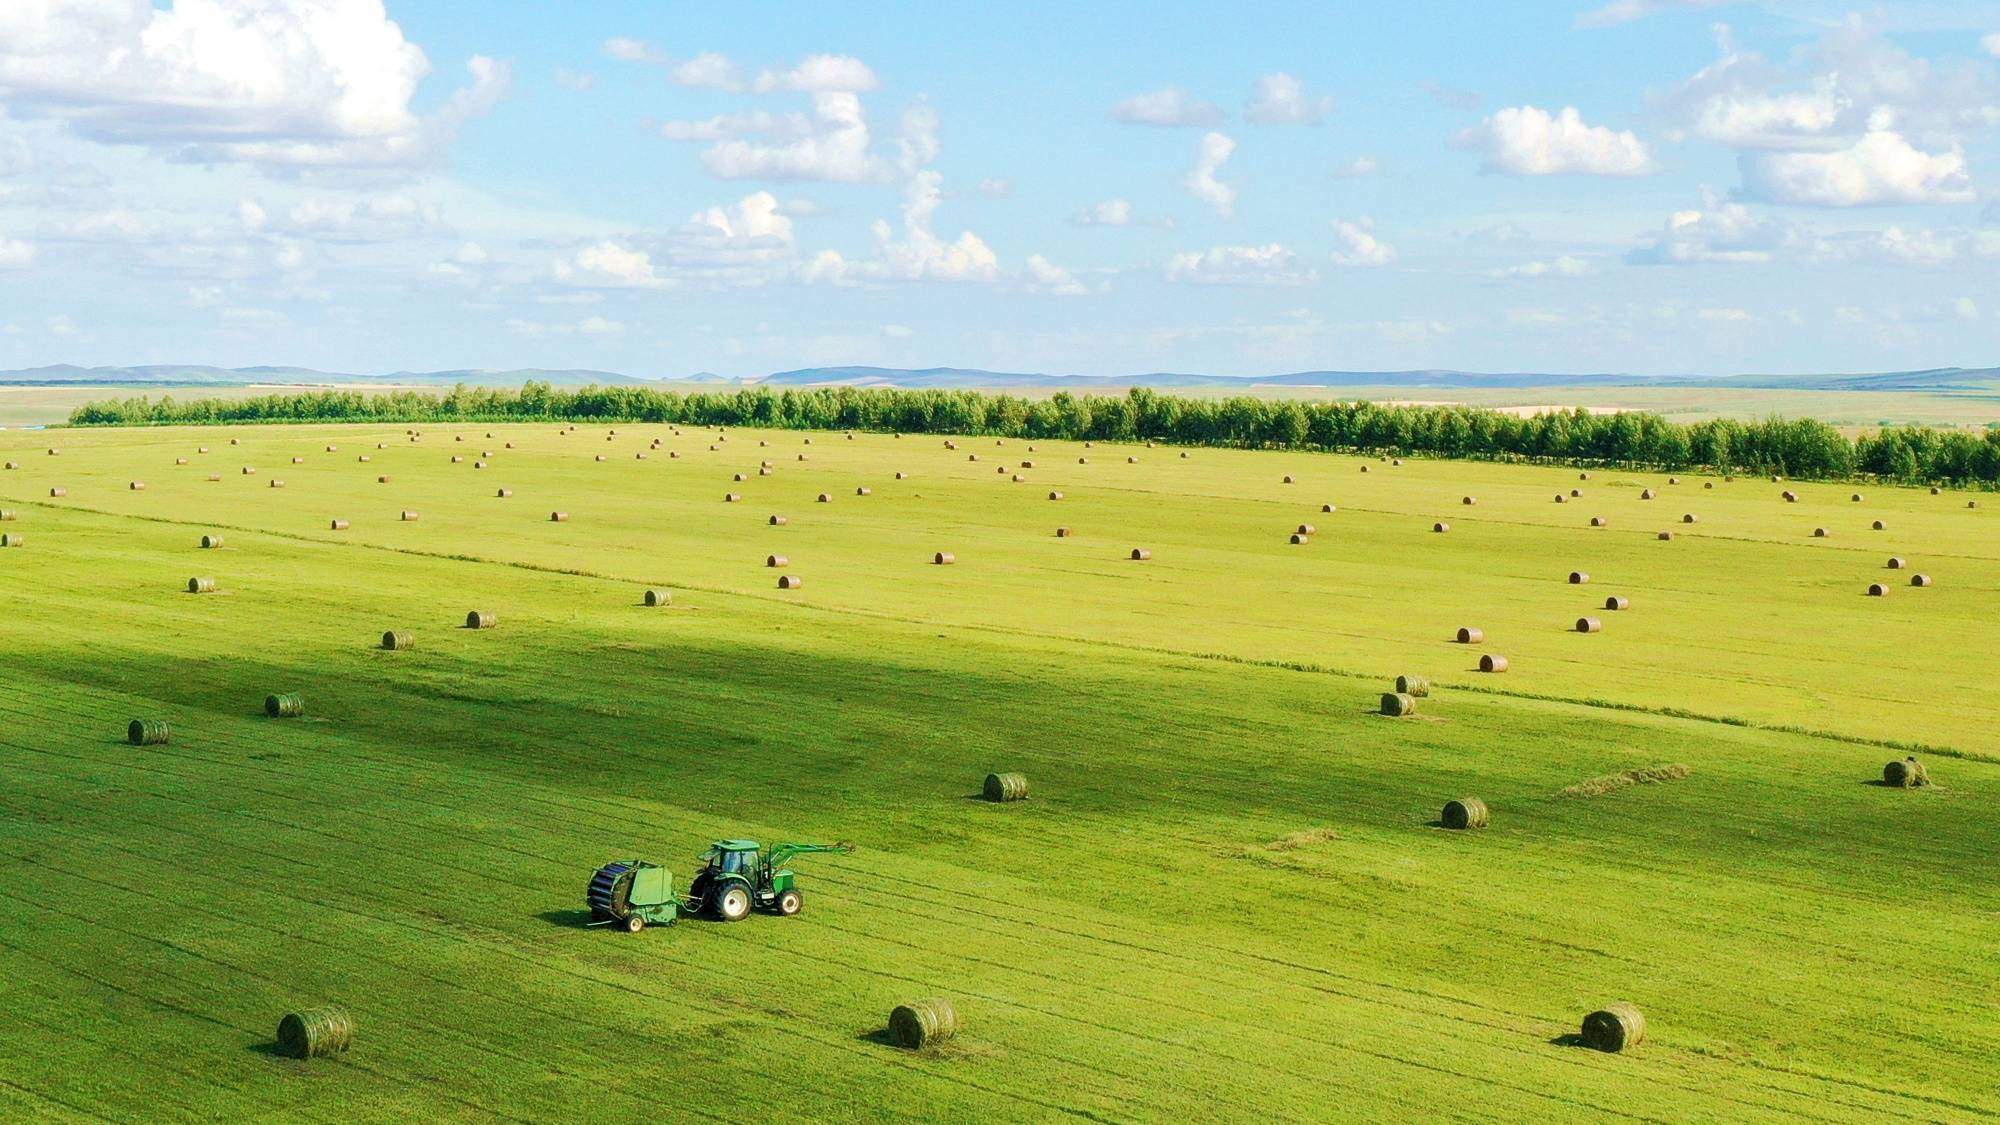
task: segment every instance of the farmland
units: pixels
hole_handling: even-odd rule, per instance
[[[1999,697],[2000,503],[1976,493],[1629,472],[1204,449],[857,434],[511,425],[249,427],[0,433],[0,501],[25,545],[0,550],[0,1115],[223,1118],[1167,1119],[1966,1119],[2000,1114],[1992,951],[2000,934]],[[684,871],[710,839],[852,840],[856,853],[801,860],[804,915],[616,933],[584,927],[583,884],[600,862],[636,854]],[[278,1016],[320,1002],[355,1014],[356,1048],[309,1064],[272,1057]],[[881,1040],[890,1007],[924,995],[953,998],[967,1027],[945,1050],[914,1055]],[[1647,1041],[1619,1056],[1567,1044],[1584,1012],[1623,999],[1648,1014]],[[1686,778],[1563,797],[1590,778],[1672,763]],[[1411,719],[1373,713],[1400,673],[1436,684]],[[1444,801],[1475,794],[1493,810],[1483,832],[1436,828]],[[1885,760],[1918,753],[1937,784],[1908,792],[1877,784]],[[989,770],[1027,773],[1034,797],[1007,805],[975,800]],[[140,749],[121,738],[131,717],[167,719],[174,741]],[[265,694],[299,691],[304,718],[266,719]],[[412,651],[380,650],[387,629],[411,631]],[[642,607],[646,587],[672,588],[673,608]],[[468,610],[492,610],[496,629],[460,629]]]

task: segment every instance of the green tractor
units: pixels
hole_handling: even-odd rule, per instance
[[[675,897],[671,872],[661,866],[637,859],[615,861],[600,868],[588,886],[586,898],[594,925],[614,925],[636,934],[648,924],[669,924],[683,916],[709,915],[723,921],[740,921],[756,908],[782,916],[795,916],[803,907],[803,896],[786,864],[800,854],[854,851],[850,843],[820,844],[780,843],[765,851],[758,842],[739,840],[717,841],[699,857],[703,865],[690,882],[686,897]]]

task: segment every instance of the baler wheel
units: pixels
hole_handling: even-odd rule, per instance
[[[645,919],[637,913],[629,913],[622,921],[622,926],[625,932],[635,934],[641,932],[645,926]]]

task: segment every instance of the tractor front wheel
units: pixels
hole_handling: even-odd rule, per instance
[[[720,920],[728,922],[740,921],[750,913],[752,908],[752,898],[747,889],[740,884],[732,883],[716,893],[713,901],[716,914]]]
[[[776,912],[781,916],[791,917],[798,914],[802,910],[803,900],[801,892],[796,889],[788,889],[777,897],[775,905]]]
[[[643,917],[636,913],[630,913],[622,921],[622,927],[626,932],[635,934],[641,932],[644,928],[646,923]]]

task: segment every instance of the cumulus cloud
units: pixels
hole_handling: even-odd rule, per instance
[[[1130,97],[1113,107],[1111,115],[1114,120],[1127,124],[1174,127],[1206,127],[1221,123],[1227,115],[1214,103],[1199,99],[1178,88],[1167,88]]]
[[[1121,198],[1112,198],[1082,209],[1072,216],[1071,221],[1077,225],[1096,226],[1129,226],[1133,220],[1133,206],[1129,200]]]
[[[1759,216],[1741,203],[1728,202],[1677,212],[1668,218],[1662,231],[1647,245],[1629,252],[1626,260],[1633,264],[1738,264],[1767,262],[1797,244],[1799,237],[1793,229],[1779,220]]]
[[[659,288],[671,285],[671,280],[658,274],[651,253],[611,240],[605,240],[578,250],[572,256],[552,262],[552,274],[557,281],[570,285],[611,288]]]
[[[1026,288],[1031,292],[1038,292],[1058,296],[1085,296],[1090,291],[1067,270],[1052,263],[1041,254],[1032,254],[1026,260]]]
[[[26,241],[8,239],[0,236],[0,269],[23,269],[33,265],[37,255],[37,250],[34,244]]]
[[[1220,181],[1216,174],[1230,158],[1236,146],[1232,139],[1220,133],[1212,132],[1205,135],[1198,145],[1195,165],[1185,176],[1183,184],[1188,193],[1196,199],[1212,206],[1222,218],[1232,217],[1238,191],[1234,185]]]
[[[1459,144],[1484,153],[1483,169],[1489,172],[1522,175],[1552,175],[1567,174],[1624,177],[1650,175],[1658,170],[1648,149],[1632,132],[1588,125],[1573,106],[1554,114],[1526,105],[1502,109],[1477,127],[1459,134]]]
[[[604,54],[612,58],[629,62],[656,62],[662,57],[657,50],[644,42],[634,38],[624,37],[613,37],[605,40],[602,47]]]
[[[1009,198],[1013,192],[1013,184],[1011,180],[1006,178],[985,178],[979,183],[978,188],[981,195],[990,199],[1002,199]]]
[[[1393,263],[1398,255],[1395,248],[1375,237],[1373,220],[1367,216],[1355,221],[1338,220],[1333,223],[1336,248],[1330,256],[1337,265],[1356,267],[1379,267]]]
[[[1574,256],[1562,255],[1549,260],[1537,260],[1494,271],[1492,276],[1520,279],[1531,279],[1547,277],[1581,277],[1591,272],[1590,264],[1585,260]]]
[[[1330,97],[1308,97],[1300,80],[1288,74],[1280,72],[1261,77],[1257,82],[1250,102],[1245,110],[1245,119],[1256,125],[1318,125],[1334,110],[1334,99]]]
[[[872,69],[861,60],[852,56],[821,53],[807,56],[798,66],[787,70],[773,69],[762,72],[755,81],[753,88],[756,92],[791,91],[811,93],[864,93],[877,89],[880,84]]]
[[[705,52],[670,68],[669,77],[672,82],[685,87],[735,91],[743,88],[743,79],[735,63],[725,56],[714,52]]]
[[[290,167],[408,165],[431,158],[466,118],[489,109],[508,88],[507,65],[476,55],[467,64],[472,80],[429,119],[415,114],[410,101],[431,64],[375,0],[179,0],[162,9],[145,0],[43,0],[37,3],[0,5],[0,99],[67,123],[78,134],[99,142],[145,146],[183,159]]]
[[[1611,27],[1634,22],[1654,15],[1677,10],[1693,10],[1714,8],[1737,2],[1739,0],[1615,0],[1603,7],[1580,13],[1573,22],[1578,29]]]
[[[1980,41],[1982,48],[1989,54],[2000,57],[2000,32],[1984,35]]]
[[[1281,244],[1273,243],[1261,246],[1216,246],[1204,251],[1178,253],[1169,261],[1164,278],[1170,282],[1216,285],[1252,286],[1293,286],[1305,284],[1317,279],[1317,272],[1300,266],[1296,255]]]
[[[1740,154],[1739,162],[1746,194],[1773,202],[1829,207],[1845,207],[1869,205],[1970,202],[1976,199],[1963,152],[1955,148],[1937,153],[1923,152],[1894,131],[1869,132],[1849,148],[1831,152],[1769,152]]]
[[[848,92],[819,92],[812,95],[813,109],[810,117],[800,115],[736,114],[701,122],[670,122],[662,131],[681,130],[673,139],[715,139],[715,143],[701,154],[704,168],[711,174],[724,179],[781,179],[864,182],[882,179],[887,169],[870,148],[870,131],[859,96]],[[771,134],[754,140],[748,137],[759,134]]]

